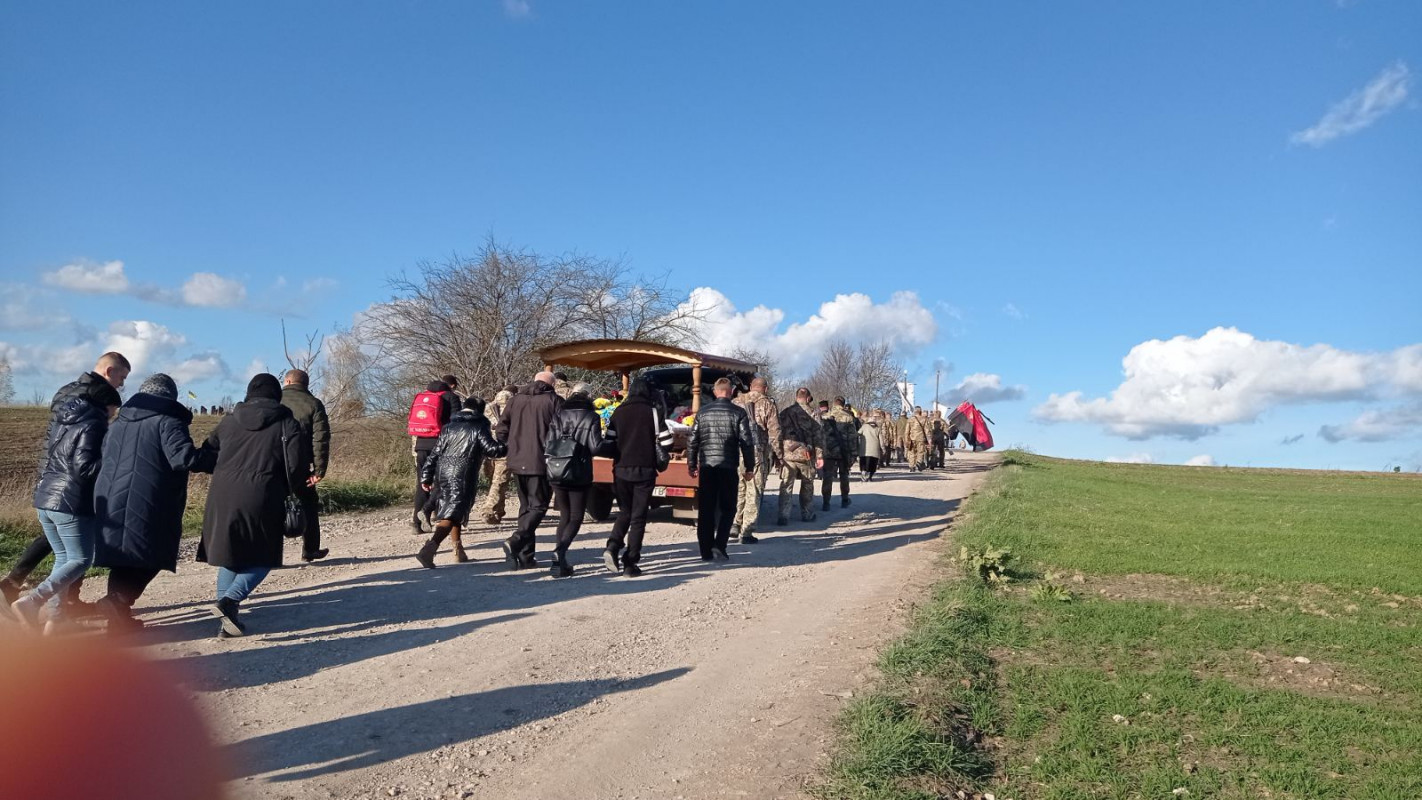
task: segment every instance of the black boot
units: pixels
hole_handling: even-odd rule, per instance
[[[550,571],[553,578],[563,578],[570,577],[574,574],[574,570],[572,566],[567,560],[565,551],[557,550],[554,555],[554,559],[551,566]]]

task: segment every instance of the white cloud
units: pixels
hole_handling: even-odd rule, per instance
[[[815,367],[829,342],[839,339],[850,344],[887,342],[898,356],[912,355],[936,340],[938,325],[933,313],[923,306],[916,292],[895,292],[886,303],[876,303],[866,294],[838,294],[803,322],[793,322],[782,328],[786,315],[783,310],[759,305],[742,313],[723,293],[708,287],[694,289],[683,307],[700,308],[706,315],[706,321],[700,326],[699,337],[704,350],[725,355],[740,348],[764,351],[788,374],[808,374]]]
[[[212,351],[195,354],[168,368],[167,372],[180,387],[193,383],[219,378],[226,379],[231,377],[231,372],[221,355]]]
[[[242,304],[246,298],[246,287],[239,281],[223,277],[213,273],[200,272],[192,275],[182,287],[181,294],[183,302],[188,305],[200,307],[227,308]]]
[[[152,364],[171,358],[177,348],[187,343],[186,337],[160,324],[143,320],[129,321],[125,320],[113,322],[101,339],[103,343],[98,351],[116,351],[126,356],[130,362],[135,373],[146,373]]]
[[[532,13],[531,3],[527,0],[502,0],[502,4],[505,15],[511,18],[520,19],[529,17]]]
[[[0,284],[0,330],[40,330],[69,324],[71,320],[68,314],[57,308],[51,292],[20,284]]]
[[[304,281],[302,287],[302,292],[308,294],[329,291],[339,286],[339,281],[324,276]]]
[[[254,357],[245,367],[243,371],[236,376],[244,383],[260,373],[269,372],[267,362],[259,357]]]
[[[1290,138],[1291,143],[1320,147],[1331,141],[1363,130],[1403,104],[1407,99],[1411,75],[1406,63],[1399,61],[1387,67],[1365,86],[1331,107],[1317,123],[1309,128],[1293,133]]]
[[[129,291],[131,285],[125,273],[123,261],[115,260],[102,263],[80,261],[65,265],[53,271],[42,274],[41,278],[45,284],[82,293],[99,294],[121,294]]]
[[[1155,462],[1154,458],[1151,454],[1144,452],[1138,452],[1120,456],[1110,456],[1104,460],[1109,463],[1144,464],[1151,464]]]
[[[1422,392],[1422,345],[1413,345],[1383,354],[1345,351],[1322,344],[1307,347],[1280,341],[1259,340],[1234,328],[1215,328],[1198,338],[1179,336],[1167,341],[1151,340],[1133,347],[1123,361],[1125,380],[1108,397],[1087,399],[1078,391],[1052,395],[1032,412],[1037,419],[1050,422],[1089,422],[1104,425],[1109,432],[1134,439],[1167,436],[1195,439],[1215,431],[1222,425],[1254,421],[1272,405],[1364,399],[1382,395]]]
[[[1002,310],[1004,314],[1018,320],[1026,319],[1027,315],[1014,304],[1012,303],[1007,303]]]
[[[1332,443],[1348,440],[1372,442],[1391,440],[1422,432],[1422,403],[1382,409],[1372,409],[1365,411],[1353,420],[1345,424],[1321,426],[1319,436]]]
[[[1208,454],[1200,454],[1192,457],[1185,462],[1185,466],[1198,466],[1207,467],[1216,465],[1214,458]]]
[[[1004,385],[1000,375],[988,373],[975,373],[967,376],[959,383],[944,394],[940,401],[947,405],[955,406],[965,400],[970,400],[978,405],[1019,400],[1025,396],[1026,387],[1021,385]]]

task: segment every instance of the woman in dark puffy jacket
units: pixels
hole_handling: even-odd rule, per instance
[[[98,523],[94,565],[109,568],[107,595],[98,602],[112,634],[143,627],[132,615],[132,606],[161,570],[176,571],[190,471],[212,472],[215,454],[195,447],[189,431],[192,413],[177,400],[177,388],[171,377],[160,373],[149,377],[134,396],[123,405],[109,430],[103,446],[103,459],[95,490],[95,506]]]
[[[565,479],[555,481],[554,470],[550,468],[549,475],[554,494],[554,504],[559,514],[556,549],[550,573],[555,577],[571,577],[575,572],[567,558],[567,552],[581,527],[592,483],[592,458],[600,450],[602,439],[601,418],[593,406],[587,384],[580,383],[574,386],[550,423],[544,446],[545,455],[551,453],[555,441],[562,439],[574,442],[579,451],[574,460],[577,465]]]
[[[469,558],[462,545],[461,532],[475,498],[480,470],[485,457],[503,457],[507,452],[507,446],[493,437],[488,419],[484,415],[485,403],[481,398],[472,396],[463,401],[461,410],[454,414],[442,429],[435,445],[421,467],[419,479],[422,488],[428,493],[433,486],[436,504],[434,533],[416,554],[417,561],[425,568],[435,568],[434,557],[444,539],[451,538],[456,562],[467,562]]]
[[[54,553],[54,565],[48,578],[28,594],[14,601],[11,608],[25,626],[38,629],[40,611],[48,602],[52,620],[59,620],[61,613],[60,597],[66,588],[83,576],[92,563],[94,554],[94,485],[99,472],[103,440],[115,407],[102,405],[83,395],[67,401],[52,419],[39,481],[34,494],[34,502],[39,522]]]
[[[281,385],[275,376],[263,372],[250,380],[244,401],[225,416],[203,446],[217,454],[196,559],[218,567],[216,601],[211,611],[221,622],[219,637],[242,636],[247,628],[238,618],[241,604],[273,569],[283,564],[285,497],[298,482],[308,479],[311,456],[310,444],[290,410],[281,404]]]

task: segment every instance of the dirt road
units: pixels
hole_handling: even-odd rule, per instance
[[[587,524],[572,555],[579,572],[571,580],[504,570],[494,529],[475,528],[474,563],[453,565],[446,550],[436,571],[419,570],[410,555],[417,544],[397,512],[332,519],[327,524],[333,556],[323,563],[276,572],[246,606],[251,637],[215,640],[217,623],[205,613],[214,571],[191,562],[157,580],[136,611],[151,624],[143,644],[157,658],[179,660],[191,673],[191,687],[236,767],[233,796],[244,798],[644,798],[797,797],[826,754],[836,710],[871,677],[875,649],[901,625],[904,609],[922,596],[945,524],[996,460],[986,455],[960,455],[947,473],[912,474],[892,469],[880,482],[853,484],[854,505],[821,514],[819,521],[768,528],[760,544],[732,547],[729,564],[706,564],[697,559],[692,529],[659,516],[649,528],[641,578],[628,580],[603,571],[598,555],[609,524]]]

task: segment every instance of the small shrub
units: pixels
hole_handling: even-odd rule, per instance
[[[1011,581],[1007,566],[1012,559],[1010,550],[1003,548],[995,548],[990,545],[980,549],[972,550],[965,546],[960,549],[959,560],[969,572],[989,586],[999,587]]]
[[[1030,591],[1032,599],[1039,602],[1071,602],[1074,598],[1073,594],[1063,586],[1046,581],[1034,585]]]

